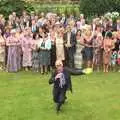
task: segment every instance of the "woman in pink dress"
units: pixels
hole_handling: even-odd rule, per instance
[[[25,28],[24,34],[21,38],[21,42],[23,55],[22,64],[25,69],[25,71],[26,71],[30,70],[28,69],[31,68],[32,64],[32,53],[33,43],[33,39],[31,33],[31,29],[29,28]]]

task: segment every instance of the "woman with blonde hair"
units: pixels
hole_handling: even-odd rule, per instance
[[[64,46],[63,33],[64,35],[64,28],[62,27],[58,28],[57,27],[56,40],[56,59],[58,60],[60,60],[64,61],[65,59]]]
[[[93,38],[92,33],[92,29],[90,25],[86,25],[83,29],[82,35],[84,43],[85,48],[84,49],[82,52],[83,52],[83,60],[87,63],[85,63],[87,68],[91,68],[92,67],[93,53],[93,47],[92,44],[93,40],[92,36]]]

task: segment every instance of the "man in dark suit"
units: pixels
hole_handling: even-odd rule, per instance
[[[119,31],[120,29],[120,20],[119,19],[115,22],[117,23],[114,23],[112,27],[113,29],[113,31]]]
[[[71,32],[71,30],[70,26],[68,26],[65,34],[64,35],[65,50],[66,61],[67,62],[65,62],[68,67],[74,68],[74,55],[75,51],[76,47],[75,49],[76,43],[76,37],[75,33]]]

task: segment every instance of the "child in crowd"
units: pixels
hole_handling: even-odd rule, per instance
[[[115,72],[116,71],[117,59],[118,56],[117,51],[113,51],[111,57],[111,70]]]
[[[120,51],[119,49],[118,54],[117,61],[119,68],[120,68]],[[120,69],[119,70],[118,72],[120,72]]]

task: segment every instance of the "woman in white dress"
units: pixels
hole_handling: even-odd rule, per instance
[[[62,28],[58,29],[58,30],[56,34],[56,54],[57,60],[61,60],[64,61],[65,59],[64,46],[63,34],[64,32],[63,33],[64,29]]]
[[[83,58],[82,51],[84,47],[83,44],[83,40],[81,36],[81,32],[79,29],[76,34],[76,43],[77,41],[76,48],[76,52],[74,56],[74,60],[75,68],[81,69],[83,64]]]

